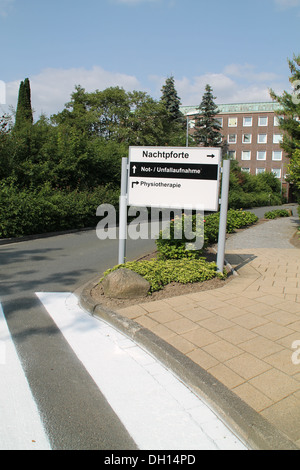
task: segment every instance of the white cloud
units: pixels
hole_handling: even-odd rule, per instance
[[[271,72],[257,72],[254,66],[250,65],[240,65],[234,64],[226,67],[222,73],[210,73],[190,78],[184,77],[180,79],[175,79],[175,85],[178,95],[181,99],[182,106],[196,106],[200,104],[205,91],[205,87],[208,83],[212,87],[213,93],[216,98],[215,103],[220,104],[230,103],[271,101],[269,90],[271,87],[276,93],[281,94],[287,84],[282,83],[281,77]],[[160,90],[166,79],[154,76],[150,78],[156,85],[156,95],[159,96],[158,87]]]
[[[113,86],[118,86],[122,87],[127,91],[131,91],[135,89],[142,89],[141,85],[136,77],[120,73],[115,73],[107,71],[97,66],[89,70],[83,68],[63,69],[50,68],[42,70],[40,74],[29,77],[31,86],[32,100],[32,106],[35,111],[35,118],[39,117],[42,112],[48,115],[54,114],[62,110],[65,103],[69,101],[71,93],[75,90],[75,85],[80,85],[89,92],[100,90]],[[7,96],[7,104],[16,108],[20,81],[25,78],[23,77],[18,81],[11,82],[6,84]]]
[[[185,77],[177,80],[175,76],[175,87],[179,97],[180,97],[182,105],[186,106],[191,105],[199,105],[201,101],[206,85],[209,84],[213,89],[214,96],[216,96],[219,103],[221,102],[219,97],[226,99],[226,97],[231,95],[232,90],[234,90],[236,86],[236,82],[229,77],[222,73],[212,73],[210,74],[204,74],[200,76],[193,77],[192,79]],[[153,95],[158,99],[161,95],[161,90],[167,77],[161,77],[152,75],[148,78],[154,85]]]
[[[256,72],[256,66],[249,64],[239,65],[241,64],[230,64],[224,68],[224,73],[237,78],[242,78],[250,82],[264,82],[277,80],[279,77],[275,73],[269,72]]]
[[[221,96],[228,96],[228,91],[234,89],[234,81],[228,77],[223,74],[205,74],[200,76],[195,77],[191,80],[185,77],[179,80],[176,80],[176,88],[179,96],[183,105],[197,105],[201,102],[203,94],[205,90],[205,86],[208,84],[212,87],[214,95],[218,98]]]
[[[10,7],[11,7],[15,0],[0,0],[0,17],[4,17],[8,15]]]

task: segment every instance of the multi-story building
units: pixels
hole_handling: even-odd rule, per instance
[[[216,117],[219,121],[221,125],[221,132],[228,144],[228,152],[231,158],[237,160],[242,170],[251,174],[257,174],[268,171],[273,172],[279,180],[287,193],[288,189],[285,179],[287,171],[288,159],[280,145],[282,138],[282,132],[279,127],[278,117],[276,113],[280,108],[278,103],[270,102],[262,102],[260,103],[251,103],[229,104],[218,105],[218,114]],[[199,112],[198,107],[188,106],[182,106],[181,110],[187,119],[189,131],[192,135],[195,124],[195,118]]]

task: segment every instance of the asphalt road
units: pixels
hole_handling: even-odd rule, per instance
[[[136,445],[91,378],[73,352],[35,294],[37,292],[72,292],[102,273],[118,261],[118,240],[99,241],[94,229],[75,233],[39,238],[0,246],[0,300],[8,326],[33,395],[39,409],[53,450],[125,449],[136,449]],[[153,240],[141,240],[127,243],[127,258],[131,259],[147,253],[156,246]]]

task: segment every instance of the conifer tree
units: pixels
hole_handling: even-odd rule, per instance
[[[212,88],[207,83],[205,90],[202,100],[198,109],[199,111],[199,115],[196,119],[195,126],[195,131],[193,137],[197,145],[208,147],[219,147],[223,146],[222,142],[221,127],[220,122],[215,118],[218,113],[218,108],[214,101],[215,99],[212,92]]]
[[[162,94],[161,101],[165,106],[170,116],[171,120],[180,120],[183,116],[180,110],[181,101],[179,97],[175,88],[175,84],[174,77],[172,76],[166,79],[165,85],[162,88]]]
[[[32,157],[32,142],[33,120],[33,115],[31,105],[31,95],[29,79],[28,78],[20,83],[18,99],[15,122],[13,129],[14,138],[17,143],[14,155],[14,160],[17,165],[19,174],[18,179],[24,181],[24,173],[22,163],[26,161]]]
[[[28,78],[20,83],[17,108],[16,115],[15,130],[19,130],[25,125],[33,123],[33,114],[31,104],[31,95],[30,82]]]
[[[186,137],[186,123],[185,118],[183,114],[180,110],[181,101],[177,93],[175,86],[175,81],[173,75],[172,77],[167,78],[165,84],[161,89],[162,93],[161,99],[160,101],[166,113],[164,120],[165,145],[175,145],[179,146],[184,145]]]

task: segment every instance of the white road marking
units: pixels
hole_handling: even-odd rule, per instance
[[[6,322],[1,304],[0,305],[0,450],[51,450],[50,445],[46,436],[44,430],[36,404],[30,390],[27,380],[20,362]]]
[[[247,450],[246,446],[238,439],[208,407],[169,371],[164,368],[159,362],[129,339],[104,322],[89,315],[81,309],[75,296],[69,293],[36,293],[50,315],[79,359],[91,376],[138,446],[142,450]]]

